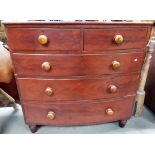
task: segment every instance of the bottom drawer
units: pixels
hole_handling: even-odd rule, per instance
[[[67,104],[57,102],[55,103],[49,103],[29,102],[27,101],[23,102],[23,107],[25,119],[26,123],[30,124],[41,125],[82,125],[95,124],[109,122],[128,119],[132,115],[134,98],[133,96],[131,97],[126,97],[122,99],[103,101],[96,101],[68,102]]]

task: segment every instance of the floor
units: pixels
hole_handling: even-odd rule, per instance
[[[83,126],[65,127],[43,126],[35,133],[42,134],[91,134],[128,134],[137,134],[139,133],[144,134],[148,134],[155,133],[155,115],[149,110],[145,106],[141,117],[137,118],[133,117],[128,121],[126,126],[123,128],[118,127],[118,123],[117,122],[98,125]],[[0,108],[0,133],[7,134],[29,134],[31,133],[28,127],[25,123],[23,117],[22,111],[20,106],[19,105],[17,110],[15,110],[11,107],[4,108]]]

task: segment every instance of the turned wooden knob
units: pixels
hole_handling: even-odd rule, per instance
[[[47,118],[51,120],[55,119],[55,113],[53,111],[49,111],[47,115]]]
[[[46,35],[40,35],[38,38],[39,43],[43,45],[47,44],[48,40],[48,39]]]
[[[109,109],[106,109],[106,114],[110,116],[114,114],[114,112],[111,108],[107,108]]]
[[[120,68],[120,62],[116,61],[113,61],[112,64],[113,69],[116,70]]]
[[[115,35],[114,38],[114,42],[117,44],[123,43],[124,39],[122,35]]]
[[[48,70],[49,72],[51,68],[51,64],[48,62],[43,62],[41,66],[41,67],[43,70],[48,72]]]
[[[48,87],[45,89],[45,91],[46,95],[50,96],[54,94],[54,90],[52,88]]]
[[[110,85],[109,88],[110,93],[116,93],[118,88],[114,85]]]

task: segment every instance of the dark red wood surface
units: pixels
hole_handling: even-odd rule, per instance
[[[143,28],[135,29],[125,29],[127,28],[122,29],[116,28],[118,29],[100,29],[96,30],[92,29],[84,30],[84,50],[106,50],[131,49],[136,48],[134,49],[140,48],[144,48],[146,44],[146,40],[147,32],[149,30]],[[120,44],[117,44],[113,42],[113,39],[115,35],[122,35],[124,39],[124,42]],[[139,35],[134,35],[137,34]]]
[[[150,30],[149,23],[148,25],[142,24],[141,25],[137,24],[112,25],[105,24],[101,25],[93,25],[89,24],[83,25],[85,24],[75,25],[70,24],[66,25],[50,25],[50,24],[43,27],[38,26],[40,25],[34,25],[36,24],[30,25],[26,24],[19,27],[20,23],[15,26],[6,24],[6,31],[8,38],[8,42],[11,50],[15,50],[16,52],[21,50],[25,51],[34,50],[34,51],[39,50],[45,50],[43,51],[52,50],[56,50],[60,51],[65,50],[73,50],[77,51],[79,50],[83,50],[83,46],[85,51],[90,50],[108,50],[119,49],[144,48],[146,44],[146,40],[148,40],[148,33]],[[122,34],[124,37],[125,42],[121,45],[113,44],[113,37],[118,34]],[[47,35],[48,38],[49,36],[49,43],[46,45],[40,45],[38,41],[38,36],[41,34]],[[82,37],[84,34],[84,38]],[[139,35],[134,35],[137,34]]]
[[[12,28],[10,29],[8,29],[8,40],[10,49],[16,51],[21,50],[81,50],[81,33],[80,29],[48,29],[44,28],[38,29],[24,29],[20,28],[16,29]],[[38,37],[41,35],[46,35],[48,39],[48,43],[45,45],[41,45],[38,41]]]
[[[100,99],[105,98],[122,97],[127,95],[131,95],[135,94],[139,81],[139,75],[135,74],[127,76],[111,77],[90,78],[72,79],[26,79],[18,78],[18,85],[20,90],[22,90],[21,93],[21,100],[38,100],[44,101],[65,100],[79,100]],[[110,93],[108,89],[109,85],[114,85],[118,87],[118,91],[115,93]],[[44,92],[47,87],[50,87],[54,90],[54,94],[50,96],[46,95],[46,93]]]
[[[98,22],[94,23],[90,22],[58,23],[5,23],[6,32],[13,62],[20,96],[22,103],[25,120],[29,125],[79,125],[92,124],[116,121],[123,120],[127,120],[132,114],[134,99],[139,83],[139,76],[146,51],[146,45],[149,38],[151,27],[150,23],[113,23]],[[38,41],[38,37],[41,33],[48,37],[49,41],[47,45],[40,45]],[[41,68],[41,64],[47,60],[52,65],[52,69],[48,72],[43,71]],[[113,43],[113,37],[118,34],[121,34],[124,38],[124,42],[118,45]],[[114,71],[112,68],[111,64],[113,60],[119,61],[121,65],[119,69]],[[47,120],[47,113],[50,111],[54,111],[57,117],[53,120]],[[118,89],[117,93],[109,93],[109,86],[111,84],[116,85]],[[45,93],[45,88],[50,87],[54,90],[53,96],[47,96]],[[105,112],[108,107],[114,110],[114,115],[108,116]]]
[[[75,104],[75,102],[71,102],[67,104],[59,103],[60,104],[56,103],[51,104],[47,102],[39,102],[41,101],[36,102],[24,101],[22,102],[24,111],[25,113],[25,120],[28,124],[49,125],[78,125],[95,124],[109,122],[120,120],[125,120],[130,118],[132,114],[134,101],[134,96],[131,97],[127,97],[127,98],[111,100],[106,102],[98,100],[96,101],[85,101]],[[51,120],[47,118],[47,115],[49,111],[53,111],[55,114],[55,119]],[[113,116],[108,116],[106,113],[106,108],[111,108],[114,112]]]
[[[113,74],[133,72],[140,72],[145,55],[145,52],[142,50],[129,50],[125,52],[127,53],[107,54],[103,54],[75,55],[70,54],[72,55],[48,54],[28,54],[30,55],[24,54],[13,54],[12,56],[15,68],[15,71],[18,76],[27,77],[55,77],[60,76],[58,77],[69,76],[79,76],[94,75]],[[51,70],[47,72],[42,69],[41,66],[43,62],[49,62],[51,65]],[[120,68],[116,70],[113,69],[112,64],[113,61],[117,61],[120,62]]]

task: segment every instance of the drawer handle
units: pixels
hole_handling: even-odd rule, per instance
[[[110,93],[116,93],[118,89],[117,86],[113,85],[110,85],[109,88]]]
[[[115,35],[114,37],[114,41],[116,44],[120,44],[123,43],[124,39],[122,35]]]
[[[110,116],[114,114],[114,112],[111,108],[107,108],[109,109],[106,109],[106,114]]]
[[[113,69],[116,70],[120,68],[120,62],[116,61],[113,61],[112,64]]]
[[[48,62],[43,62],[41,66],[42,69],[47,72],[50,71],[51,67],[51,64]]]
[[[53,111],[49,111],[47,115],[47,118],[51,120],[55,119],[55,113]]]
[[[47,44],[48,40],[48,39],[46,35],[40,35],[38,38],[39,43],[43,45]]]
[[[50,96],[54,94],[54,90],[52,88],[48,87],[45,89],[45,91],[46,95]]]

